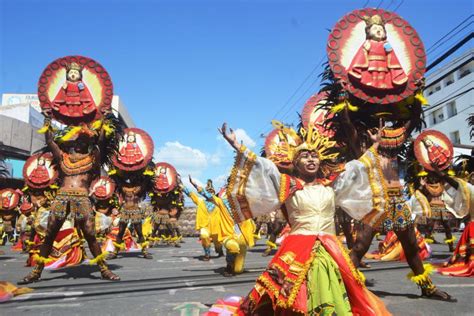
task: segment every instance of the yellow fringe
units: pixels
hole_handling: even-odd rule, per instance
[[[454,235],[453,237],[449,239],[445,239],[444,242],[447,244],[451,244],[455,242],[456,238]]]
[[[25,242],[28,246],[35,245],[35,242],[27,240],[25,240]]]
[[[34,262],[35,260],[37,264],[46,264],[51,262],[55,260],[51,258],[46,258],[36,254],[36,255],[33,256]]]
[[[362,284],[365,284],[366,278],[364,274],[358,269],[356,269],[356,272]]]
[[[107,257],[109,253],[107,252],[103,252],[102,254],[89,261],[90,266],[91,265],[103,263]]]
[[[430,280],[429,275],[433,273],[434,269],[434,267],[430,264],[423,264],[424,270],[425,271],[421,274],[419,275],[414,275],[413,271],[407,274],[407,278],[413,282],[418,285],[421,285],[425,283]]]
[[[117,171],[116,169],[113,169],[109,171],[108,174],[109,175],[114,175],[118,172]]]
[[[49,187],[52,189],[58,189],[59,187],[59,186],[55,184],[51,184]]]
[[[434,240],[430,238],[425,238],[425,242],[429,244],[435,243],[434,242]]]
[[[149,246],[149,242],[147,241],[143,242],[140,244],[140,245],[142,249],[145,248],[147,248]]]
[[[120,250],[126,249],[125,248],[126,246],[124,242],[120,243],[113,242],[113,245]]]
[[[447,174],[450,176],[456,176],[456,174],[454,170],[450,169],[451,170],[448,170]]]
[[[26,191],[30,188],[26,185],[22,188],[21,192],[22,191],[25,192]]]
[[[415,94],[415,99],[419,101],[420,102],[422,106],[428,105],[428,100],[426,99],[421,91],[420,91]]]
[[[269,240],[266,242],[266,244],[267,246],[273,249],[277,249],[277,245]]]
[[[71,139],[78,133],[81,131],[82,127],[78,126],[74,126],[64,135],[59,139],[62,141],[67,141]]]

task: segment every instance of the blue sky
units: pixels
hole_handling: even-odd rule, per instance
[[[325,56],[325,47],[329,29],[345,14],[364,5],[394,10],[413,25],[428,48],[473,11],[471,1],[414,0],[306,1],[251,0],[245,1],[141,1],[137,0],[93,1],[41,1],[1,0],[0,8],[0,93],[35,93],[38,79],[45,66],[56,58],[68,55],[84,55],[97,60],[107,69],[114,83],[114,93],[122,98],[138,127],[147,131],[154,137],[157,158],[174,164],[183,175],[191,173],[203,182],[207,177],[224,180],[232,163],[233,154],[218,136],[217,127],[225,120],[238,131],[239,135],[256,150],[260,150],[262,139],[258,136],[270,129],[270,121],[275,118],[291,123],[296,121],[296,113],[310,95],[318,90],[319,63]],[[460,34],[427,57],[429,63],[464,34]],[[312,70],[316,70],[296,94],[290,98]]]

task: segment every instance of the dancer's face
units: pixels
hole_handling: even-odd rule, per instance
[[[294,162],[294,166],[296,171],[300,176],[309,177],[315,177],[319,169],[320,161],[318,157],[318,153],[315,151],[305,151],[300,152],[296,158]]]

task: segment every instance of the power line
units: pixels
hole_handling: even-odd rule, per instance
[[[436,42],[430,46],[431,47],[426,50],[429,51],[434,47],[432,46],[434,46],[444,39],[444,38],[448,36],[454,31],[458,28],[473,16],[473,14],[472,14],[466,18],[460,23],[455,27],[448,32],[448,33],[443,36]]]
[[[426,67],[426,72],[427,72],[440,63],[450,55],[452,54],[468,42],[474,37],[474,32],[472,32],[455,45],[450,48],[447,52],[442,55]]]
[[[375,7],[378,9],[384,1],[385,0],[381,0],[377,6]]]
[[[363,6],[362,5],[363,8],[367,7],[367,6],[370,1],[371,0],[367,0]]]
[[[453,38],[471,25],[473,24],[472,20],[470,23],[466,25],[455,33],[453,34],[437,45],[433,47],[428,50],[427,51],[427,55],[433,52],[438,48],[440,47],[447,42]]]
[[[400,4],[392,11],[395,12],[396,12],[400,6],[404,3],[404,0],[401,0]]]

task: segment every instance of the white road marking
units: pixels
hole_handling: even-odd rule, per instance
[[[436,284],[437,286],[438,287],[442,289],[442,288],[446,288],[469,287],[474,287],[474,284]]]
[[[78,303],[73,303],[71,304],[47,304],[35,305],[19,306],[15,308],[18,309],[30,309],[53,308],[61,308],[79,307],[83,305],[84,304]]]
[[[21,301],[26,300],[33,297],[51,297],[58,296],[59,298],[64,297],[69,297],[80,296],[84,294],[84,292],[82,291],[73,291],[69,292],[35,292],[22,295],[13,298],[12,300],[15,301]]]

